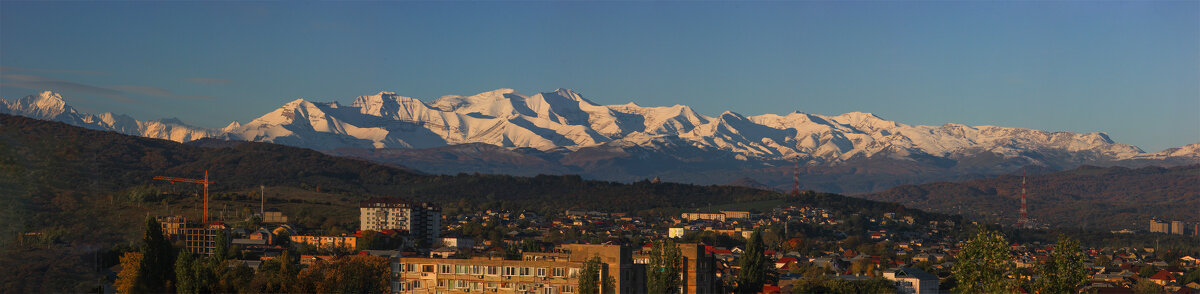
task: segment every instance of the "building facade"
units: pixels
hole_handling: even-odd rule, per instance
[[[414,203],[395,198],[376,198],[360,203],[360,230],[382,231],[391,229],[407,231],[410,235],[431,240],[439,237],[440,233],[441,219],[440,208],[430,203]]]
[[[292,244],[306,244],[314,246],[318,248],[338,248],[338,247],[352,250],[358,247],[357,246],[358,236],[315,236],[297,235],[295,236],[290,236],[289,239]]]
[[[937,277],[922,270],[915,268],[900,267],[884,271],[884,278],[893,281],[897,289],[896,293],[903,294],[910,294],[939,293],[939,281]]]
[[[469,293],[478,292],[501,293],[542,293],[546,294],[569,293],[579,293],[577,289],[579,275],[587,259],[598,257],[601,261],[600,275],[613,279],[612,293],[645,293],[645,266],[632,263],[630,248],[614,245],[589,245],[569,244],[561,246],[559,252],[539,253],[524,253],[521,260],[507,260],[497,257],[478,257],[470,259],[417,258],[401,257],[393,259],[392,268],[393,277],[392,288],[394,293]]]
[[[691,220],[714,220],[722,222],[726,220],[726,215],[723,213],[711,213],[695,212],[690,213],[682,213],[681,216],[682,219]]]

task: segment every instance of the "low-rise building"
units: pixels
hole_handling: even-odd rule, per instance
[[[890,269],[884,271],[884,278],[895,282],[897,293],[902,294],[938,293],[939,285],[938,277],[916,268],[901,267]]]
[[[338,247],[352,250],[357,248],[358,237],[354,236],[319,236],[297,235],[295,236],[290,236],[289,239],[292,244],[306,244],[321,248],[336,248]]]

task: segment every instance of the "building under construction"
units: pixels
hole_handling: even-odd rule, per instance
[[[183,243],[183,249],[190,253],[197,254],[210,255],[215,251],[218,238],[218,234],[226,234],[226,227],[220,223],[215,223],[206,225],[197,223],[189,223],[185,216],[164,216],[156,218],[161,225],[164,236],[173,242],[180,241]]]

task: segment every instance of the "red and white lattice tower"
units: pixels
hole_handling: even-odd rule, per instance
[[[1027,204],[1026,199],[1027,195],[1026,190],[1026,179],[1023,174],[1022,181],[1021,190],[1020,207],[1019,214],[1017,222],[1017,226],[1023,228],[1027,228],[1031,226],[1027,214]]]

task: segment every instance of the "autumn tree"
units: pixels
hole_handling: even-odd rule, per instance
[[[1056,247],[1050,254],[1050,258],[1045,263],[1038,266],[1035,271],[1039,278],[1032,287],[1041,293],[1066,293],[1075,292],[1079,286],[1089,281],[1091,277],[1085,264],[1085,258],[1078,241],[1060,234]]]
[[[319,261],[300,272],[298,278],[298,292],[315,293],[391,293],[390,282],[391,273],[388,259],[383,257],[366,255],[354,255],[337,259],[329,262]]]
[[[756,293],[760,291],[763,285],[768,282],[769,265],[765,255],[765,251],[762,236],[762,230],[760,229],[754,231],[748,241],[740,262],[741,268],[738,277],[738,291],[741,293]]]
[[[672,240],[661,240],[653,243],[649,256],[650,262],[646,269],[647,275],[647,288],[650,293],[677,293],[682,283],[681,273],[684,266],[684,259],[680,250]]]
[[[963,247],[958,255],[952,273],[957,282],[955,292],[962,293],[1004,293],[1011,292],[1016,285],[1015,280],[1011,278],[1015,268],[1013,257],[1008,249],[1008,244],[1004,236],[999,232],[980,228],[973,238]]]
[[[291,292],[291,286],[298,284],[297,280],[299,271],[289,251],[285,250],[277,257],[262,263],[250,283],[249,287],[250,292],[271,293]]]
[[[143,287],[144,283],[140,281],[143,279],[142,263],[143,259],[141,252],[128,252],[120,257],[121,270],[118,274],[118,276],[114,283],[117,293],[145,293],[148,291]]]

